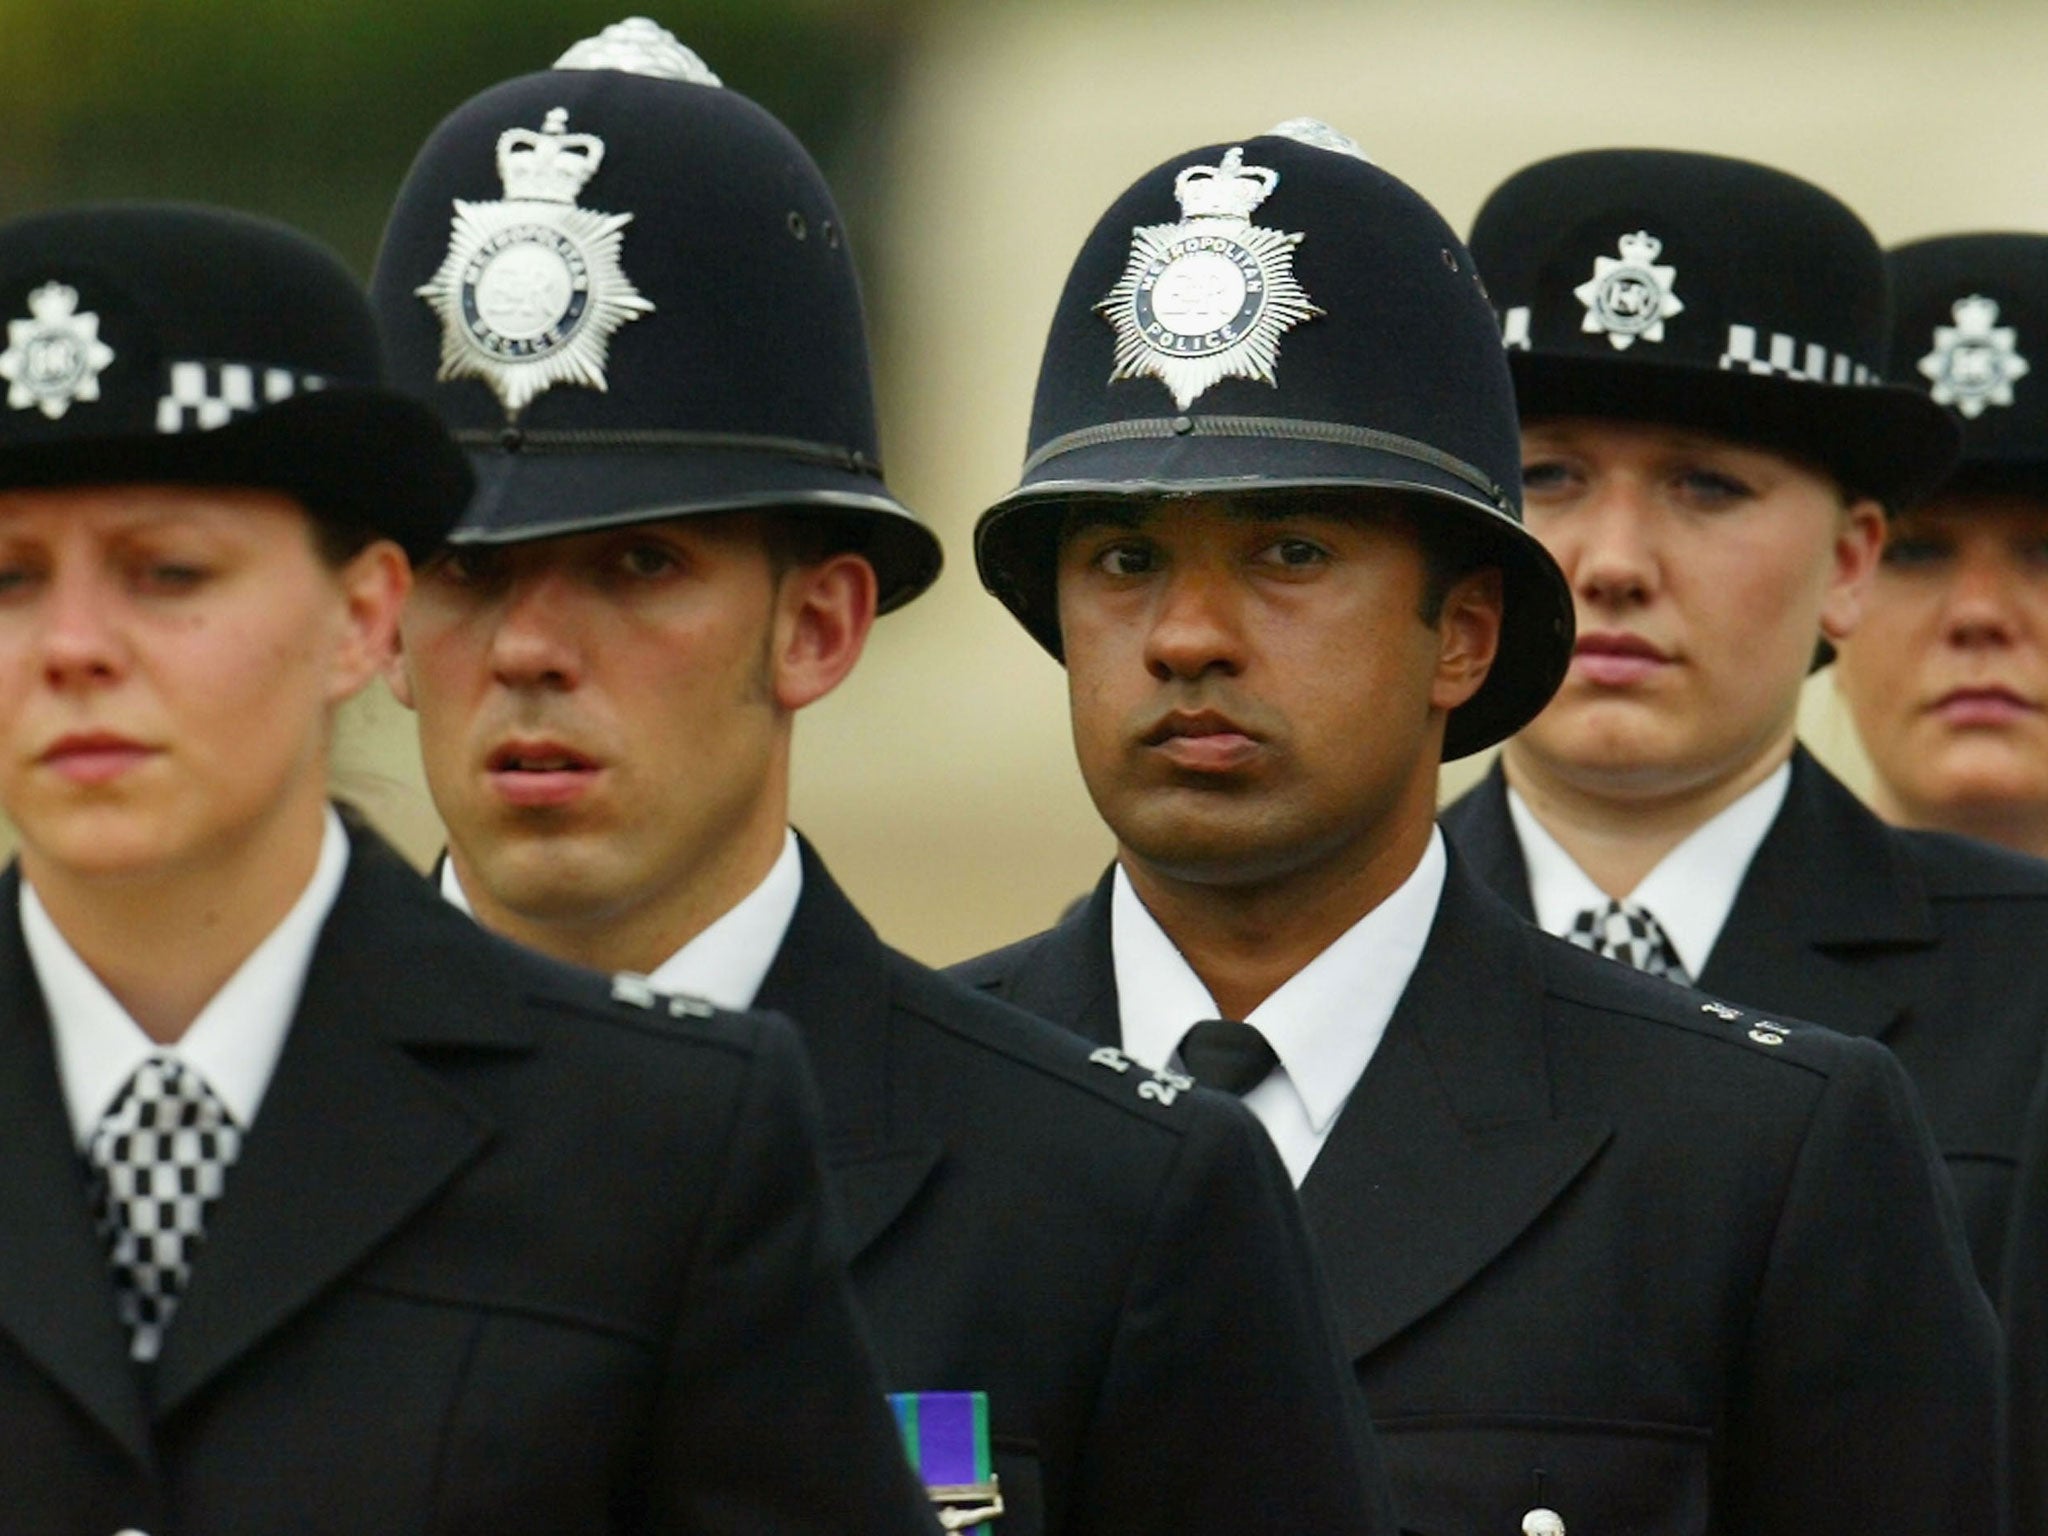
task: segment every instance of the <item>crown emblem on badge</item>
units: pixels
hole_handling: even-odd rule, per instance
[[[1115,363],[1109,382],[1148,376],[1162,381],[1182,410],[1220,380],[1234,376],[1277,386],[1276,367],[1280,337],[1294,326],[1325,312],[1312,303],[1292,271],[1293,253],[1304,236],[1252,226],[1250,216],[1276,189],[1280,174],[1268,168],[1244,165],[1241,147],[1231,147],[1218,165],[1191,165],[1178,172],[1173,188],[1184,217],[1175,223],[1136,227],[1123,277],[1095,307],[1116,330]]]
[[[8,321],[6,350],[0,353],[0,378],[8,382],[8,406],[14,409],[37,409],[49,420],[62,419],[72,404],[100,400],[98,375],[116,359],[114,351],[99,339],[97,314],[77,310],[78,291],[58,282],[48,282],[28,294],[29,318]]]
[[[1614,350],[1627,350],[1637,339],[1658,344],[1665,338],[1664,321],[1682,312],[1686,306],[1673,294],[1675,266],[1657,264],[1663,248],[1661,240],[1642,229],[1618,237],[1618,257],[1596,256],[1593,276],[1572,291],[1587,310],[1580,329],[1587,334],[1605,334]]]
[[[1999,304],[1984,295],[1968,295],[1952,304],[1953,325],[1934,328],[1932,350],[1917,362],[1918,371],[1931,381],[1930,396],[1937,404],[1951,406],[1967,419],[1976,419],[1990,406],[2010,407],[2014,402],[2013,384],[2032,370],[2029,362],[2017,352],[2015,328],[1998,325]]]
[[[496,163],[507,197],[499,202],[455,201],[448,252],[435,277],[414,291],[436,311],[444,333],[438,379],[478,378],[494,391],[511,419],[538,395],[558,385],[607,390],[608,341],[619,327],[656,308],[634,286],[619,264],[623,231],[634,215],[602,213],[577,206],[577,199],[604,162],[605,146],[596,135],[568,132],[566,109],[548,111],[539,130],[510,127],[496,141]]]
[[[571,204],[603,163],[604,145],[595,135],[566,132],[567,110],[557,108],[548,113],[541,131],[515,127],[499,135],[496,152],[498,170],[507,198]]]

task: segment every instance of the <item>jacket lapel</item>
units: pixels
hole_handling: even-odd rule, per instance
[[[1534,921],[1534,910],[1526,864],[1509,809],[1504,772],[1497,758],[1482,781],[1444,810],[1440,820],[1448,840],[1466,862],[1473,876],[1527,920]]]
[[[424,1206],[480,1153],[492,1133],[487,1117],[416,1060],[407,1047],[501,1051],[529,1049],[521,997],[508,991],[472,927],[373,837],[354,836],[348,876],[314,952],[300,1006],[261,1110],[209,1225],[207,1240],[157,1366],[156,1411],[167,1416],[247,1351],[302,1312]]]
[[[792,921],[754,1003],[782,1013],[797,1023],[823,1101],[827,1163],[840,1208],[849,1259],[858,1256],[903,1215],[942,1160],[943,1143],[925,1127],[916,1102],[894,1090],[890,1067],[898,1041],[892,1014],[888,950],[833,880],[808,842],[800,840],[803,874],[802,894]]]
[[[1021,947],[1022,956],[1001,989],[1001,996],[1015,1007],[1059,1023],[1095,1042],[1115,1045],[1122,1041],[1111,939],[1111,899],[1115,866],[1110,866],[1091,894],[1045,934]]]
[[[1603,1146],[1612,1130],[1603,1120],[1554,1117],[1543,1036],[1543,981],[1529,951],[1531,937],[1512,913],[1484,892],[1454,854],[1431,936],[1374,1057],[1300,1190],[1307,1218],[1321,1250],[1347,1347],[1360,1359],[1447,1300],[1533,1225]]]
[[[1797,748],[1784,805],[1750,864],[1699,984],[1703,990],[1743,1003],[1813,1019],[1842,1032],[1882,1038],[1899,1018],[1904,1004],[1882,978],[1857,961],[1873,949],[1906,949],[1930,946],[1939,937],[1923,880],[1893,833],[1803,749]]]
[[[107,1256],[92,1227],[86,1186],[63,1101],[47,1015],[18,921],[19,874],[11,869],[0,880],[0,1127],[5,1127],[4,1151],[0,1151],[0,1333],[7,1334],[144,1468],[154,1465],[149,1420],[138,1371],[128,1358],[126,1339],[116,1314]]]

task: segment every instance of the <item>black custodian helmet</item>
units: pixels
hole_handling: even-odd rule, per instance
[[[652,22],[634,18],[574,47],[550,70],[503,82],[458,107],[427,140],[398,195],[371,288],[399,384],[433,403],[470,453],[480,490],[450,541],[501,544],[684,515],[756,509],[823,517],[876,568],[883,612],[912,599],[938,576],[939,541],[883,484],[862,305],[842,221],[815,163],[782,124],[751,100],[724,88],[697,56]]]
[[[1188,151],[1145,174],[1099,220],[1072,267],[1043,355],[1021,484],[981,516],[975,554],[982,581],[1054,657],[1061,656],[1054,579],[1063,512],[1088,499],[1374,490],[1400,491],[1428,525],[1503,572],[1506,605],[1499,653],[1483,687],[1447,719],[1444,758],[1468,755],[1511,735],[1542,709],[1570,665],[1573,601],[1557,565],[1520,523],[1520,453],[1516,413],[1496,323],[1465,247],[1429,204],[1326,125],[1299,118],[1258,137]]]
[[[1475,219],[1470,245],[1496,305],[1523,415],[1605,417],[1689,427],[1821,465],[1849,490],[1895,508],[1932,489],[1955,459],[1956,430],[1923,394],[1886,384],[1887,282],[1881,250],[1862,220],[1833,196],[1796,176],[1740,159],[1668,150],[1602,149],[1549,158],[1517,172],[1491,194]]]
[[[1900,246],[1887,253],[1894,314],[1889,372],[1896,382],[1927,390],[1932,400],[1956,414],[1963,436],[1963,458],[1943,489],[2009,491],[2048,499],[2048,234],[1980,233],[1931,238]]]

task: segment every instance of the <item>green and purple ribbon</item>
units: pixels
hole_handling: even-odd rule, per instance
[[[911,1464],[927,1489],[983,1487],[993,1482],[986,1392],[899,1392],[888,1397]]]

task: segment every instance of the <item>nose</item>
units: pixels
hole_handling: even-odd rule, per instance
[[[2003,646],[2013,642],[2022,619],[2013,588],[2015,577],[1999,554],[1967,545],[1959,551],[1954,576],[1944,596],[1942,611],[1942,636],[1949,645],[1972,649]]]
[[[63,689],[100,686],[119,679],[127,671],[132,654],[105,588],[91,573],[74,564],[62,564],[48,576],[41,634],[45,679],[52,688]]]
[[[1228,573],[1204,562],[1179,564],[1161,584],[1147,636],[1146,661],[1150,673],[1161,681],[1196,678],[1215,671],[1231,677],[1242,671],[1245,661],[1241,587]]]
[[[1648,602],[1657,589],[1659,578],[1658,556],[1650,524],[1652,512],[1640,487],[1626,476],[1605,476],[1594,493],[1567,518],[1552,522],[1566,548],[1553,548],[1571,579],[1576,594],[1587,604],[1610,611],[1639,607]]]
[[[542,566],[512,575],[491,639],[490,661],[495,679],[510,688],[566,690],[576,687],[583,678],[583,651],[574,583],[565,572]]]

